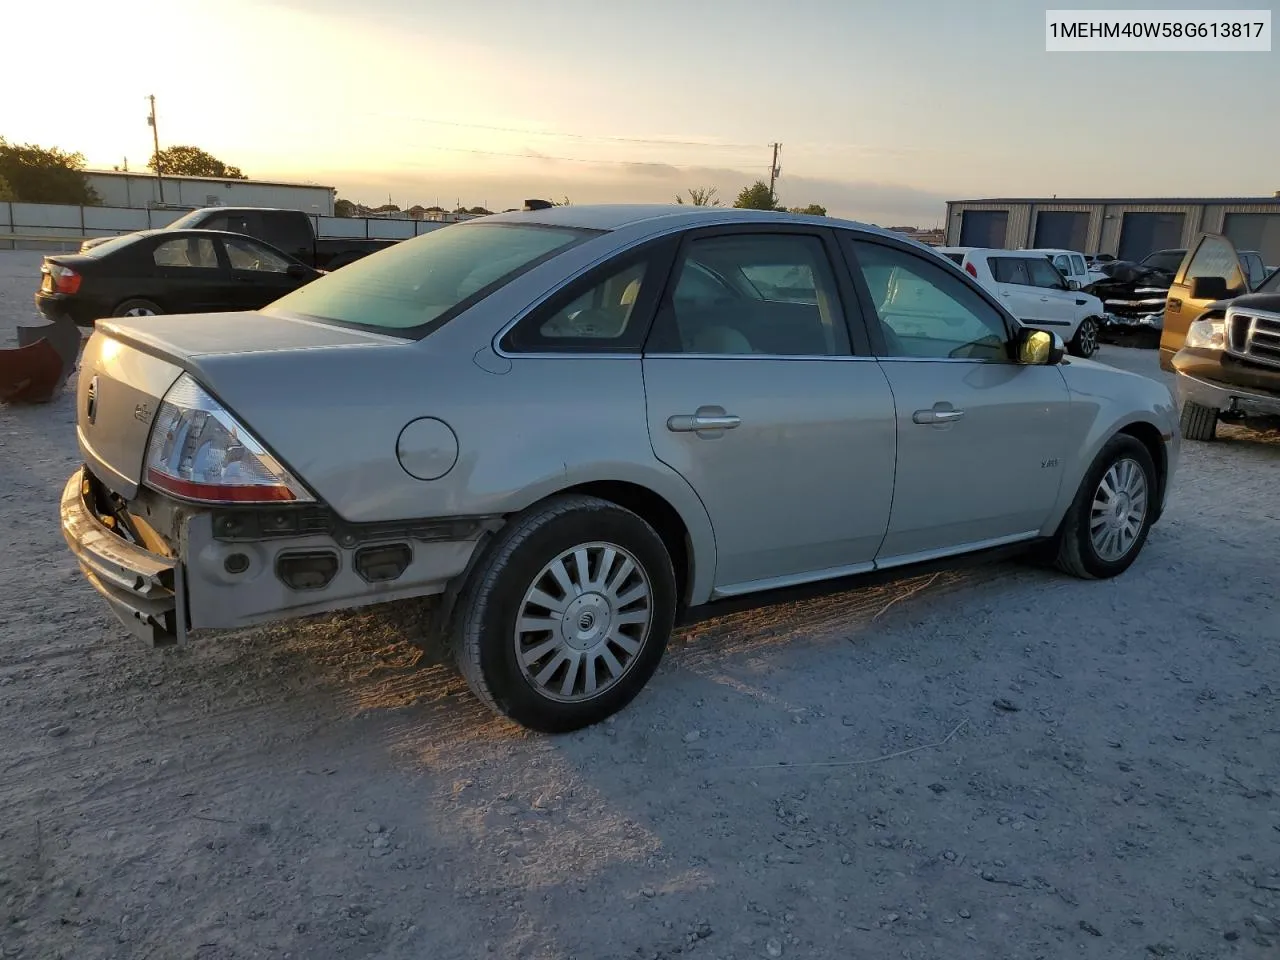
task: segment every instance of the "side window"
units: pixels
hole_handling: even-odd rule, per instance
[[[1229,289],[1240,289],[1244,284],[1244,278],[1239,260],[1231,243],[1219,237],[1209,236],[1202,240],[1188,266],[1185,279],[1189,281],[1198,277],[1220,277],[1225,280]]]
[[[1078,276],[1084,276],[1087,272],[1087,267],[1083,257],[1078,255],[1073,255],[1071,258],[1072,270],[1068,272]]]
[[[1256,288],[1262,281],[1265,277],[1266,273],[1265,268],[1260,257],[1256,254],[1249,253],[1243,256],[1246,271],[1251,289]]]
[[[1007,361],[1006,346],[1008,334],[1002,315],[964,281],[913,253],[864,241],[853,241],[851,245],[877,313],[889,356],[911,358],[953,358]],[[993,264],[1012,258],[992,258]]]
[[[227,214],[218,214],[208,218],[201,226],[200,229],[205,229],[221,231],[226,231],[230,229]]]
[[[624,265],[601,274],[597,272],[583,283],[576,283],[522,320],[504,339],[502,346],[515,352],[613,352],[638,350],[644,339],[641,294],[652,294],[651,286],[662,279],[654,275],[651,257],[632,258]]]
[[[1047,258],[1036,258],[1025,261],[1028,274],[1032,285],[1041,288],[1060,289],[1065,286],[1063,277]]]
[[[229,260],[233,270],[262,272],[267,273],[286,273],[290,262],[273,251],[265,247],[240,238],[226,237],[224,243]]]
[[[1022,258],[1012,257],[990,257],[989,262],[993,277],[996,282],[1031,286],[1031,281],[1027,271],[1026,260]]]
[[[676,265],[678,281],[671,300],[658,313],[656,329],[648,347],[650,353],[787,356],[842,356],[850,353],[848,333],[832,267],[820,236],[773,233],[761,234],[738,233],[691,240]]]
[[[1070,276],[1072,272],[1071,258],[1064,254],[1054,255],[1052,262],[1054,267],[1065,276]]]
[[[219,266],[213,241],[207,237],[180,237],[159,242],[153,250],[153,260],[157,266],[217,270]]]

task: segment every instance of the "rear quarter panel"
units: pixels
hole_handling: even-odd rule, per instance
[[[602,480],[638,484],[663,497],[681,516],[690,537],[695,566],[691,601],[709,596],[715,549],[707,512],[686,481],[652,455],[647,429],[640,357],[503,358],[487,352],[483,368],[467,353],[433,349],[431,336],[422,342],[397,345],[193,358],[198,377],[322,499],[347,521],[360,522],[510,514],[569,487]],[[425,416],[446,422],[457,439],[458,455],[453,468],[440,479],[425,481],[409,476],[397,458],[397,440],[407,423]]]

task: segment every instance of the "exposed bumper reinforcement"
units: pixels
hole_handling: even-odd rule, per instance
[[[122,624],[134,635],[154,646],[183,642],[186,636],[183,569],[175,559],[158,555],[131,543],[105,526],[84,500],[85,476],[82,468],[72,475],[64,488],[60,505],[61,525],[64,536],[88,580],[103,597]]]

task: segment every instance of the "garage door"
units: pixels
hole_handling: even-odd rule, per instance
[[[963,212],[959,245],[972,247],[1005,248],[1006,242],[1008,211],[979,211],[971,210]]]
[[[1154,250],[1180,248],[1182,244],[1184,213],[1125,213],[1123,217],[1118,256],[1121,260],[1139,261]]]
[[[1269,267],[1280,267],[1280,214],[1253,214],[1236,213],[1225,215],[1224,232],[1238,250],[1255,250],[1261,253],[1265,264]]]
[[[1090,215],[1086,212],[1071,212],[1053,211],[1038,213],[1036,220],[1033,247],[1038,248],[1063,249],[1086,252],[1086,244]]]

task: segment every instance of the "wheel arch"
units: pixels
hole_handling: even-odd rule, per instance
[[[1169,469],[1168,454],[1160,429],[1150,422],[1143,420],[1137,420],[1127,424],[1116,431],[1114,435],[1125,435],[1130,436],[1142,443],[1149,453],[1156,468],[1157,478],[1157,494],[1155,498],[1155,510],[1153,520],[1158,520],[1163,511]]]

